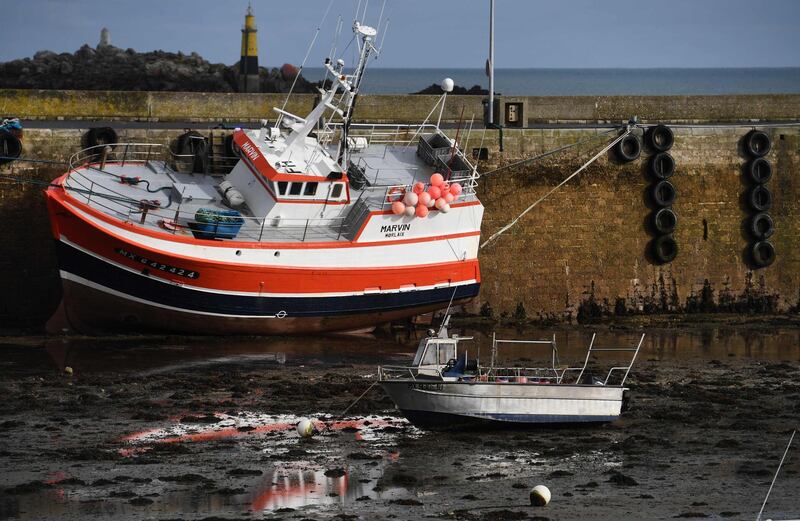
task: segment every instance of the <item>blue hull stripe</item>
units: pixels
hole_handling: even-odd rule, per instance
[[[455,428],[467,425],[490,427],[502,427],[515,428],[540,425],[587,424],[596,423],[607,423],[616,420],[617,416],[556,415],[518,414],[495,414],[465,415],[416,410],[408,410],[404,409],[400,411],[415,425],[422,428],[441,429]]]
[[[480,284],[476,283],[449,288],[441,288],[405,292],[348,296],[302,297],[265,297],[206,292],[161,282],[150,277],[134,273],[106,262],[62,242],[57,241],[57,250],[60,269],[100,285],[137,298],[180,309],[225,315],[270,316],[284,310],[288,317],[319,317],[384,312],[440,304],[447,304],[456,290],[454,301],[474,297],[478,294]]]

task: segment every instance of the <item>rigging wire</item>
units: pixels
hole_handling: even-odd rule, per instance
[[[491,236],[486,241],[480,245],[480,249],[484,248],[498,237],[517,224],[517,222],[536,206],[580,173],[596,160],[613,147],[624,138],[631,134],[635,127],[629,125],[626,130],[583,165],[560,183],[538,199],[534,203],[529,206],[519,215],[509,223]]]
[[[327,8],[322,18],[315,31],[315,33],[310,43],[303,60],[294,79],[281,108],[282,112],[285,109],[301,74],[318,37],[321,30],[321,27],[324,23],[335,0],[330,0]],[[276,127],[278,127],[284,115],[280,114],[276,122]]]

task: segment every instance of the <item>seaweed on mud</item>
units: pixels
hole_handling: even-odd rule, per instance
[[[611,471],[607,473],[611,475],[607,481],[618,486],[636,486],[639,484],[636,480],[631,477],[624,474],[618,471]]]
[[[401,505],[406,506],[421,506],[424,504],[417,500],[409,498],[404,499],[400,499],[390,500],[389,504]]]

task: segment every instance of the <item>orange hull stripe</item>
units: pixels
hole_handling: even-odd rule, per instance
[[[367,268],[306,268],[279,266],[267,267],[224,263],[192,258],[152,250],[108,233],[71,214],[67,216],[50,213],[52,218],[56,222],[59,232],[73,243],[87,251],[137,271],[147,268],[151,276],[168,281],[218,291],[281,293],[334,293],[361,292],[368,288],[392,290],[411,285],[422,287],[443,283],[455,283],[471,280],[480,280],[478,263],[477,259],[438,264],[420,265],[405,267]],[[115,248],[122,248],[154,262],[200,273],[199,279],[191,280],[156,269],[151,269],[117,252]]]

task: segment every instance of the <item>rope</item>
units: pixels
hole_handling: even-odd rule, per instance
[[[560,147],[533,157],[524,159],[495,169],[481,174],[481,177],[485,177],[505,169],[536,161],[550,156],[562,151],[590,142],[617,130],[619,129],[616,127],[606,131],[584,139],[571,144]]]
[[[777,470],[770,485],[769,489],[761,508],[756,519],[757,521],[761,521],[763,512],[768,500],[774,485],[791,445],[797,431],[794,430],[791,436],[788,444],[782,457]]]
[[[3,179],[24,184],[30,184],[43,187],[48,187],[59,188],[83,194],[88,194],[94,197],[101,198],[117,202],[126,203],[130,205],[139,205],[142,201],[123,196],[111,195],[81,188],[67,187],[61,185],[48,182],[30,179],[4,174],[0,174],[0,179]],[[147,190],[151,193],[155,193],[155,191]],[[169,205],[159,208],[168,208]],[[170,206],[172,203],[170,196]]]
[[[359,401],[377,384],[380,382],[376,380],[353,402],[341,413],[340,412],[339,418],[341,418]]]
[[[537,200],[527,208],[518,216],[508,224],[495,233],[479,246],[482,249],[513,226],[532,209],[580,173],[592,163],[632,132],[635,127],[629,126],[627,130],[605,147],[577,170]]]
[[[19,158],[7,156],[0,156],[0,160],[10,160],[14,162],[20,161],[23,162],[37,163],[50,164],[55,164],[64,166],[68,166],[67,162],[60,161],[46,160],[35,159],[23,158]]]

